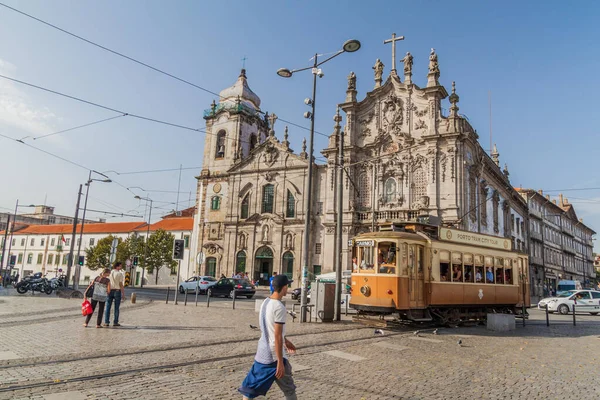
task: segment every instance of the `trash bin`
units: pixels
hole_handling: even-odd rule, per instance
[[[335,290],[335,283],[316,281],[317,289],[317,296],[310,296],[312,298],[316,297],[316,316],[323,322],[332,322],[334,318]]]

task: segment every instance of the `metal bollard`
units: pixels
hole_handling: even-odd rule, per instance
[[[233,300],[232,305],[233,303],[233,309],[235,309],[236,295],[236,289],[233,289]]]
[[[169,301],[170,287],[167,287],[166,302],[167,305]]]
[[[188,290],[187,288],[185,291],[184,302],[184,306],[187,306]]]
[[[207,309],[210,305],[210,301],[211,293],[212,292],[209,288],[207,291]]]
[[[179,288],[175,288],[174,299],[174,304],[177,305],[178,305]]]
[[[576,311],[576,307],[574,303],[573,305],[573,326],[576,326],[576,315],[575,317]]]
[[[346,294],[345,307],[345,316],[349,315],[348,314],[348,302],[349,302],[348,298],[348,294]]]
[[[195,304],[197,308],[198,303],[198,299],[199,289],[197,286],[196,290],[195,299]]]
[[[546,320],[546,324],[548,328],[549,326],[549,319],[548,304],[546,304],[545,308]]]
[[[137,297],[135,292],[132,292],[130,296],[130,300],[131,304],[135,304],[136,302],[136,297]]]

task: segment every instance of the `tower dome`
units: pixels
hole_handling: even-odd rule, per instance
[[[254,109],[259,110],[261,100],[248,86],[246,74],[246,70],[242,69],[240,74],[235,84],[230,87],[225,89],[220,92],[220,102],[235,102],[238,98],[246,105]]]

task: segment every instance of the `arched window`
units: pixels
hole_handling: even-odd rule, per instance
[[[413,177],[413,198],[418,201],[422,196],[426,196],[427,192],[426,185],[427,185],[424,168],[421,165],[414,170]]]
[[[289,189],[287,192],[287,200],[286,217],[289,218],[294,218],[295,216],[295,199],[293,195]]]
[[[220,201],[221,201],[219,196],[215,196],[211,198],[211,210],[219,210],[220,208]]]
[[[208,257],[206,260],[206,275],[214,277],[216,276],[216,263],[217,261],[215,257]]]
[[[274,185],[270,184],[263,186],[262,207],[262,213],[273,213],[274,209]]]
[[[358,182],[357,186],[358,186],[358,196],[357,200],[358,206],[363,207],[370,207],[370,189],[368,173],[364,172],[359,175]]]
[[[256,147],[257,143],[257,138],[256,134],[251,134],[250,139],[250,151],[251,151]]]
[[[247,219],[249,216],[249,194],[247,194],[242,201],[241,206],[240,214],[240,218],[245,219]]]
[[[245,272],[246,268],[246,253],[243,251],[239,251],[236,258],[236,273]]]
[[[385,183],[384,187],[385,191],[384,196],[385,203],[390,203],[394,202],[397,198],[397,184],[395,179],[393,178],[388,178]]]
[[[215,159],[216,158],[223,158],[225,155],[225,144],[226,132],[222,130],[217,134]]]
[[[283,273],[288,276],[288,277],[291,281],[293,279],[294,263],[294,257],[292,253],[288,251],[283,256]]]

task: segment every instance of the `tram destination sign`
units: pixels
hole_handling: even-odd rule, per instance
[[[360,247],[374,247],[374,240],[355,240],[355,246]]]
[[[439,236],[440,240],[448,241],[456,243],[481,246],[503,250],[511,250],[511,243],[509,239],[497,237],[447,228],[440,228],[440,234]]]

